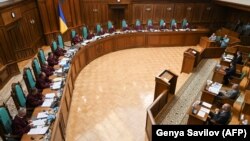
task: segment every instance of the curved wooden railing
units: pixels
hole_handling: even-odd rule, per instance
[[[201,36],[207,36],[209,31],[206,29],[198,29],[194,31],[164,32],[141,32],[121,34],[111,36],[100,39],[97,40],[79,48],[79,49],[74,56],[71,61],[71,65],[67,75],[62,97],[61,99],[60,106],[58,111],[58,115],[54,123],[53,127],[51,131],[51,140],[61,141],[65,140],[66,134],[66,130],[70,108],[72,98],[73,94],[74,86],[75,81],[78,75],[85,66],[95,59],[105,54],[116,51],[124,49],[134,48],[141,47],[155,47],[178,46],[196,46],[199,42]],[[161,98],[166,96],[163,95],[159,97],[160,106],[156,101],[156,105],[152,105],[151,109],[155,109],[157,107],[162,107],[165,102],[162,102]],[[147,126],[155,123],[154,122],[151,117],[155,117],[156,111],[151,111],[151,115],[149,112],[149,117],[150,121],[148,122]]]

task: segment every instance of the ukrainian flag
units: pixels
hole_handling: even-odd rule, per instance
[[[65,18],[61,8],[60,2],[58,5],[59,13],[59,21],[60,31],[62,34],[67,31],[68,27],[67,27]]]

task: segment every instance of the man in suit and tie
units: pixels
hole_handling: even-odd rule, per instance
[[[228,85],[229,83],[229,79],[231,79],[231,76],[235,74],[236,72],[236,67],[235,63],[232,62],[232,64],[231,62],[229,68],[225,69],[225,73],[226,73],[224,76],[223,80],[224,80],[223,84]]]
[[[209,113],[210,118],[209,120],[209,124],[220,124],[224,125],[228,124],[229,121],[231,117],[231,106],[229,104],[225,103],[222,107],[221,109],[215,109],[215,112],[214,113],[212,112]]]
[[[240,93],[239,89],[239,85],[237,84],[233,84],[232,87],[233,88],[227,91],[223,91],[219,92],[218,97],[217,95],[218,99],[236,99],[237,97]]]
[[[243,64],[242,61],[242,53],[239,51],[237,51],[237,53],[233,60],[234,63],[237,64]]]

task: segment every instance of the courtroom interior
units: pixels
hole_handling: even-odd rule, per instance
[[[87,0],[0,0],[0,141],[16,140],[27,141],[39,140],[58,141],[152,141],[152,125],[206,125],[210,126],[227,125],[250,125],[250,0],[244,0]]]

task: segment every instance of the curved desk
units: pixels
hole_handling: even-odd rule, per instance
[[[153,47],[176,46],[190,46],[199,44],[200,37],[205,36],[209,33],[207,29],[201,29],[196,31],[160,32],[139,32],[113,35],[91,42],[85,46],[81,47],[72,59],[71,62],[71,66],[69,71],[67,77],[63,92],[63,96],[62,96],[58,113],[55,121],[51,131],[51,140],[61,141],[65,140],[67,122],[74,88],[74,83],[77,76],[84,67],[89,63],[95,59],[103,55],[111,52],[120,50],[124,49],[140,47]]]

